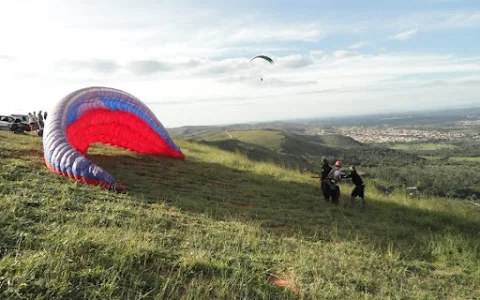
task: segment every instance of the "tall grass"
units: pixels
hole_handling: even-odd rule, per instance
[[[91,149],[90,158],[107,169],[129,187],[128,193],[120,194],[76,183],[51,173],[43,165],[40,138],[0,133],[0,272],[0,299],[478,299],[480,287],[479,208],[462,201],[439,199],[410,199],[399,193],[386,196],[373,189],[367,182],[367,210],[344,208],[351,186],[342,184],[341,206],[334,207],[319,196],[318,181],[278,166],[250,161],[243,156],[184,141],[177,141],[187,156],[185,161],[139,155],[111,148],[95,146]],[[277,287],[269,282],[271,274],[284,277],[290,288]]]

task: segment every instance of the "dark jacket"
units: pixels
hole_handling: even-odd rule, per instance
[[[352,178],[353,183],[357,186],[360,186],[364,184],[363,181],[356,171],[351,171],[350,174],[347,175],[342,178]]]
[[[327,165],[323,165],[322,167],[322,171],[321,178],[322,180],[326,179],[328,175],[332,169],[333,168]]]

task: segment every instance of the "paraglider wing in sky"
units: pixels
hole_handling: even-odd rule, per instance
[[[263,55],[257,55],[259,56],[254,56],[256,57],[252,58],[250,62],[257,58],[261,58],[264,59],[272,64],[274,64],[274,62],[270,57]]]
[[[263,55],[258,55],[254,57],[250,60],[250,63],[254,60],[258,58],[261,59],[262,59],[268,62],[272,65],[274,64],[274,62],[270,57]],[[262,83],[264,80],[263,75],[260,79]],[[264,67],[260,68],[263,69],[263,68]]]
[[[44,129],[43,138],[44,156],[47,167],[52,171],[84,183],[111,188],[118,190],[122,188],[109,173],[85,157],[90,144],[98,142],[123,148],[143,154],[160,155],[178,158],[185,158],[180,149],[170,138],[167,132],[160,122],[145,104],[133,96],[120,90],[104,87],[90,87],[78,90],[68,95],[58,102],[54,109],[50,114]]]

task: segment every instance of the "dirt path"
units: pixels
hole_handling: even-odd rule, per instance
[[[234,139],[233,138],[232,134],[227,131],[224,132],[229,136],[230,139]]]
[[[267,281],[272,284],[278,287],[287,288],[292,291],[297,292],[299,292],[299,288],[295,285],[295,283],[284,275],[267,274]]]

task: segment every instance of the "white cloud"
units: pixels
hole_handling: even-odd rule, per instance
[[[227,59],[216,61],[209,61],[205,62],[199,67],[195,70],[193,74],[194,76],[201,75],[212,76],[216,76],[224,74],[228,74],[235,73],[241,70],[245,70],[251,68],[248,58],[230,58],[232,59]]]
[[[226,40],[236,43],[237,42],[252,42],[256,43],[274,41],[297,41],[314,42],[319,40],[327,34],[318,24],[304,24],[300,23],[298,24],[287,24],[289,25],[273,24],[269,25],[263,24],[252,26],[246,26],[229,36],[226,36]]]
[[[3,31],[0,77],[4,99],[19,99],[15,101],[0,100],[3,113],[43,109],[36,99],[43,99],[48,107],[73,90],[91,85],[103,85],[123,89],[148,103],[166,126],[209,123],[252,121],[257,119],[313,116],[321,113],[322,105],[328,105],[329,111],[359,112],[363,109],[408,107],[422,101],[431,105],[476,99],[480,89],[475,83],[480,71],[480,58],[449,55],[432,55],[388,53],[395,50],[395,45],[380,49],[376,55],[361,50],[368,46],[370,50],[382,47],[380,38],[396,31],[394,39],[405,40],[420,32],[424,34],[438,30],[479,28],[479,13],[474,11],[411,14],[386,18],[379,15],[370,19],[343,14],[333,19],[322,17],[295,19],[293,15],[278,17],[282,11],[257,14],[251,10],[240,12],[233,8],[204,8],[208,5],[183,0],[169,1],[141,0],[137,1],[117,0],[114,8],[107,1],[61,0],[24,0],[0,4],[0,28],[10,28]],[[255,54],[268,54],[275,60],[274,66],[262,61],[249,62]],[[349,46],[344,41],[361,41]]]
[[[354,44],[350,46],[349,45],[349,49],[358,49],[368,46],[372,45],[368,42],[362,41],[363,42],[359,42]]]
[[[311,56],[301,55],[291,55],[278,59],[276,64],[280,67],[297,69],[295,68],[302,68],[313,64],[314,62],[313,58]]]
[[[91,59],[89,60],[62,60],[56,63],[54,67],[58,69],[58,70],[70,72],[71,71],[76,71],[87,70],[100,73],[109,74],[113,73],[121,67],[113,60],[105,59]]]
[[[326,53],[324,52],[326,51],[320,50],[311,50],[310,52],[310,56],[315,60],[320,60],[324,58],[325,58]]]
[[[138,75],[148,75],[153,74],[158,72],[169,71],[171,67],[168,63],[165,63],[154,60],[140,60],[138,61],[134,61],[130,63],[129,63],[127,68],[134,73]]]
[[[423,32],[432,32],[445,30],[480,29],[480,13],[479,9],[471,11],[464,11],[454,10],[449,12],[443,11],[433,11],[400,16],[392,20],[384,20],[384,27],[405,30],[405,26],[407,25],[411,28],[415,28],[420,30]]]
[[[354,57],[360,56],[362,55],[358,52],[346,50],[338,50],[333,52],[333,57],[337,59],[342,59]]]
[[[406,31],[394,35],[388,38],[391,39],[400,41],[404,41],[409,39],[418,33],[418,29],[414,29]]]
[[[319,59],[301,55],[291,55],[276,57],[276,64],[260,70],[250,66],[249,58],[231,58],[220,60],[204,60],[200,59],[182,60],[167,59],[161,62],[168,67],[166,72],[150,73],[145,76],[142,68],[135,75],[128,68],[133,61],[108,63],[121,66],[114,73],[99,73],[96,67],[88,70],[104,76],[81,72],[46,73],[36,78],[22,78],[18,81],[5,73],[2,79],[4,94],[27,99],[37,99],[41,97],[50,105],[73,90],[91,85],[102,85],[116,87],[131,93],[148,103],[166,126],[228,122],[227,116],[234,117],[233,111],[240,114],[234,121],[253,121],[262,115],[272,117],[304,117],[305,113],[320,114],[318,103],[328,103],[329,107],[347,111],[351,100],[372,105],[382,98],[389,98],[390,107],[397,107],[394,101],[404,101],[403,106],[414,105],[419,98],[429,103],[426,95],[437,99],[439,104],[454,91],[462,93],[462,101],[473,101],[480,90],[474,83],[479,75],[464,75],[469,73],[476,74],[480,73],[480,57],[458,58],[454,56],[382,54],[370,55],[344,50],[331,53],[326,53]],[[38,104],[21,101],[10,101],[1,107],[12,111],[42,109]],[[448,75],[448,84],[431,86],[432,77]],[[82,66],[90,67],[96,65],[87,60]],[[287,105],[294,101],[296,108],[288,110]],[[363,109],[353,103],[351,109]],[[360,56],[362,59],[343,59]],[[216,119],[209,119],[212,112]],[[265,107],[277,107],[272,111]],[[179,65],[184,67],[171,67]]]

